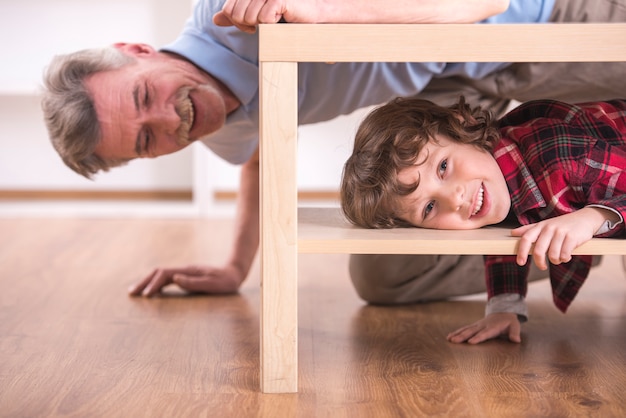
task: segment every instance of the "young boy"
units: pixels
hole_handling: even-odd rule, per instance
[[[517,256],[485,256],[485,263],[488,297],[485,318],[448,335],[448,341],[477,343],[505,334],[511,341],[520,342],[520,323],[527,319],[524,297],[527,289],[528,255],[533,244],[532,259],[542,271],[549,268],[555,305],[564,313],[589,274],[591,256],[571,256],[573,250],[594,236],[615,237],[626,235],[623,220],[626,213],[626,99],[574,105],[548,100],[526,102],[497,121],[479,108],[469,108],[462,96],[458,104],[446,108],[415,98],[398,98],[376,109],[365,118],[357,131],[353,153],[345,164],[341,187],[341,201],[344,214],[353,224],[367,228],[420,227],[440,229],[472,229],[511,220],[523,226],[512,230],[512,235],[521,237]]]

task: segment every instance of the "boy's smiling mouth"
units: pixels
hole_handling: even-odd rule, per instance
[[[483,207],[484,199],[484,186],[481,182],[477,195],[475,199],[474,208],[471,214],[471,216],[476,216],[474,215],[480,214],[479,213]]]

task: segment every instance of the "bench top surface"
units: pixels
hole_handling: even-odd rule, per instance
[[[504,227],[492,226],[474,230],[437,230],[417,228],[403,228],[384,230],[365,229],[353,226],[345,220],[339,208],[308,208],[300,207],[298,211],[298,247],[300,253],[421,254],[457,254],[504,255],[516,253],[518,238],[510,236],[510,229]],[[620,239],[594,238],[577,249],[574,254],[589,254],[593,255],[610,254],[626,254],[626,240]]]

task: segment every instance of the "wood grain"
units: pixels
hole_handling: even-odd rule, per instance
[[[521,345],[496,340],[479,346],[448,344],[444,337],[449,331],[483,316],[484,294],[450,301],[392,307],[366,305],[358,299],[347,277],[347,256],[343,254],[303,254],[299,256],[299,394],[260,394],[259,347],[260,268],[258,263],[239,294],[220,297],[186,295],[173,287],[163,296],[151,299],[129,298],[125,288],[155,267],[183,265],[190,263],[218,264],[227,258],[233,224],[231,220],[85,219],[48,219],[0,219],[0,416],[7,417],[322,417],[405,417],[438,416],[453,417],[626,416],[626,279],[619,256],[606,257],[589,279],[565,316],[552,307],[548,281],[532,283],[529,288],[530,322],[524,325]]]
[[[297,63],[260,63],[261,102],[260,121],[260,198],[262,291],[261,316],[261,390],[266,393],[284,393],[297,392],[298,361],[297,350],[298,309],[297,293],[297,188],[296,170],[297,148]]]
[[[298,252],[303,253],[387,254],[449,254],[510,255],[517,254],[519,238],[510,236],[511,228],[500,226],[492,226],[471,230],[441,230],[417,228],[401,228],[380,230],[359,228],[347,223],[339,208],[329,207],[301,207],[298,212]],[[594,238],[573,250],[573,254],[601,255],[606,254],[626,255],[626,239]]]
[[[259,61],[308,62],[560,62],[626,61],[626,23],[569,23],[565,24],[508,24],[488,25],[466,24],[320,24],[260,25],[261,46]]]

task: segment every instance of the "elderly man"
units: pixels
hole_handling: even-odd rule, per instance
[[[155,270],[129,289],[132,295],[152,296],[172,282],[191,292],[235,293],[248,274],[259,244],[258,187],[258,52],[255,24],[271,22],[450,23],[472,22],[489,23],[597,22],[626,21],[625,1],[583,0],[519,0],[503,1],[435,0],[406,0],[389,3],[383,0],[330,1],[326,2],[274,0],[200,0],[178,39],[159,50],[144,44],[116,44],[108,48],[83,51],[55,58],[47,70],[43,107],[52,143],[67,166],[86,177],[137,158],[154,157],[178,151],[197,139],[225,160],[242,165],[235,243],[230,257],[222,267],[198,266]],[[468,101],[501,112],[512,99],[553,98],[563,100],[598,100],[626,95],[624,64],[522,63],[306,63],[299,65],[299,122],[303,124],[328,120],[366,106],[385,102],[395,96],[417,95],[444,104],[463,94]],[[483,291],[485,287],[481,256],[420,256],[360,255],[351,257],[350,272],[357,291],[366,301],[378,303],[401,303],[430,300]]]

